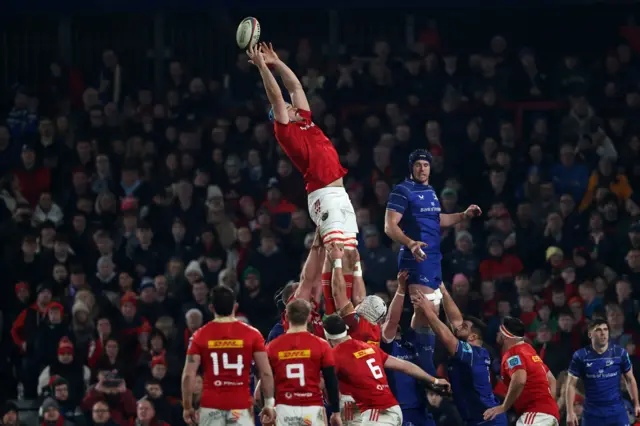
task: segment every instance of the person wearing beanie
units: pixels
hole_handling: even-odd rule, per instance
[[[55,361],[56,357],[56,352],[60,340],[64,337],[71,337],[68,325],[64,319],[64,307],[58,302],[53,301],[46,307],[47,319],[38,329],[36,334],[35,349],[35,355],[41,368]]]
[[[156,294],[157,294],[153,278],[145,277],[141,279],[140,288],[140,296],[138,302],[137,309],[141,316],[147,319],[152,325],[164,313],[162,305],[156,300]]]
[[[74,346],[71,340],[65,336],[59,342],[57,352],[57,359],[42,370],[38,380],[38,395],[42,395],[46,389],[50,386],[51,377],[56,376],[64,378],[69,384],[69,400],[77,406],[89,384],[91,373],[90,369],[77,360],[74,354]]]
[[[139,350],[140,340],[140,334],[144,327],[149,327],[148,321],[140,315],[137,308],[138,300],[136,293],[132,292],[127,292],[120,298],[120,314],[116,323],[116,329],[119,330],[118,339],[120,343],[120,350],[124,356],[124,361],[133,365],[137,362],[137,355]]]
[[[15,403],[11,402],[5,402],[1,408],[0,415],[0,424],[3,426],[21,426],[19,418],[19,408]]]
[[[190,261],[185,269],[184,274],[187,280],[192,284],[197,281],[204,279],[204,274],[199,262],[195,260]]]
[[[72,316],[70,329],[81,359],[84,361],[88,355],[89,346],[95,334],[95,325],[92,318],[90,316],[90,310],[86,303],[76,297],[76,299],[71,310]]]
[[[58,404],[55,399],[51,397],[47,397],[41,405],[40,410],[40,414],[42,418],[41,426],[73,426],[73,424],[65,419],[60,412],[60,408]]]

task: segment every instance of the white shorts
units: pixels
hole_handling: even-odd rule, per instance
[[[362,426],[373,426],[377,425],[396,426],[402,426],[403,418],[401,408],[397,405],[384,410],[373,409],[364,411],[361,416],[362,418]]]
[[[341,395],[340,402],[340,408],[341,418],[343,422],[343,426],[360,426],[362,422],[361,414],[356,404],[354,399],[350,396],[345,395]]]
[[[518,419],[515,426],[558,426],[559,424],[557,419],[553,416],[545,413],[525,412]]]
[[[224,410],[205,408],[200,408],[199,414],[200,419],[199,426],[253,426],[255,425],[253,412],[248,409],[240,410],[242,409],[234,410]]]
[[[442,293],[440,289],[435,289],[434,293],[424,294],[424,295],[426,299],[432,302],[436,306],[440,305],[441,301],[442,301],[443,297]]]
[[[279,404],[275,407],[276,413],[276,426],[326,426],[326,415],[324,407],[316,406],[294,406]]]
[[[355,212],[348,195],[344,187],[325,187],[312,192],[308,196],[308,203],[309,213],[313,221],[320,229],[320,233],[323,243],[327,244],[333,241],[343,243],[346,249],[350,249],[355,250],[357,243],[356,236],[358,229]]]

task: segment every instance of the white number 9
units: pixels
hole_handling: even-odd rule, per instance
[[[304,369],[304,365],[300,363],[295,364],[290,364],[286,365],[286,375],[287,379],[298,379],[300,387],[304,387],[306,383],[305,378]]]
[[[366,362],[372,374],[375,379],[380,379],[383,377],[383,373],[381,368],[379,366],[375,365],[375,358],[371,358],[366,361]]]

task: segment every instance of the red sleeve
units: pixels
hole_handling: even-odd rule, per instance
[[[23,337],[25,318],[26,320],[27,311],[28,307],[20,313],[12,325],[11,334],[15,344],[22,350],[22,345],[25,341]]]
[[[187,351],[187,355],[201,355],[203,351],[201,346],[199,342],[199,337],[201,333],[200,333],[198,329],[191,337],[188,346]]]
[[[312,117],[312,115],[311,111],[306,110],[302,109],[298,109],[297,111],[298,113],[303,119],[311,121]]]
[[[333,352],[329,344],[324,341],[322,341],[322,351],[321,368],[330,367],[335,367],[336,363],[334,357]]]
[[[516,371],[521,370],[526,370],[526,356],[520,353],[512,353],[504,360],[502,368],[506,375],[510,378]]]
[[[390,356],[377,346],[371,345],[371,347],[375,350],[379,357],[380,357],[382,366],[384,366],[386,362],[389,357]]]
[[[524,268],[523,264],[517,256],[512,256],[512,271],[514,275],[520,273]]]
[[[253,353],[260,352],[265,352],[266,350],[265,345],[265,341],[263,337],[257,330],[253,330],[254,334],[253,349]]]
[[[349,328],[349,334],[350,334],[358,329],[359,325],[359,319],[355,311],[354,311],[349,314],[343,317],[342,317],[344,321]]]

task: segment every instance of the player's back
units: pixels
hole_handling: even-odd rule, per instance
[[[252,397],[250,387],[250,373],[254,352],[265,352],[264,339],[258,330],[240,321],[226,322],[219,322],[211,321],[196,331],[192,337],[187,355],[201,355],[201,362],[204,373],[202,402],[201,407],[223,410],[248,409],[252,407]]]
[[[404,214],[399,224],[404,233],[411,239],[429,244],[423,249],[426,253],[440,256],[440,217],[441,207],[435,191],[430,185],[423,185],[406,178],[404,181],[395,186],[390,194],[387,208]],[[414,258],[411,252],[402,247],[401,255],[403,259],[413,260]]]
[[[285,333],[269,343],[267,347],[270,363],[273,369],[276,392],[276,404],[281,404],[297,406],[323,406],[323,395],[320,385],[322,368],[334,365],[332,352],[328,343],[308,332],[298,332],[294,333]]]
[[[352,396],[361,412],[373,409],[383,410],[394,406],[398,404],[390,389],[384,367],[386,361],[389,357],[380,348],[354,339],[349,339],[335,346],[333,350],[341,393]]]
[[[276,121],[274,125],[276,138],[281,147],[297,168],[304,176],[307,192],[311,192],[324,187],[346,175],[346,170],[341,166],[338,155],[333,144],[312,120],[310,111],[298,109],[298,114],[302,120],[283,124]]]
[[[426,407],[426,396],[424,390],[424,386],[418,383],[416,379],[406,374],[391,370],[386,370],[388,381],[392,391],[403,410],[410,409],[417,409]],[[386,353],[399,359],[407,361],[421,366],[418,357],[418,347],[417,335],[413,329],[409,329],[403,335],[401,339],[397,339],[389,343],[381,343],[381,347]],[[429,373],[435,376],[435,369]]]
[[[524,389],[514,404],[514,409],[519,415],[526,412],[532,412],[545,413],[553,416],[559,419],[559,414],[558,407],[551,393],[547,375],[548,369],[533,347],[527,343],[522,343],[513,346],[504,354],[501,369],[502,375],[506,385],[509,386],[511,374],[507,371],[515,371],[522,368],[526,370],[527,377]]]
[[[348,334],[354,339],[373,345],[380,346],[381,328],[379,324],[372,324],[354,311],[342,318],[349,327]]]

